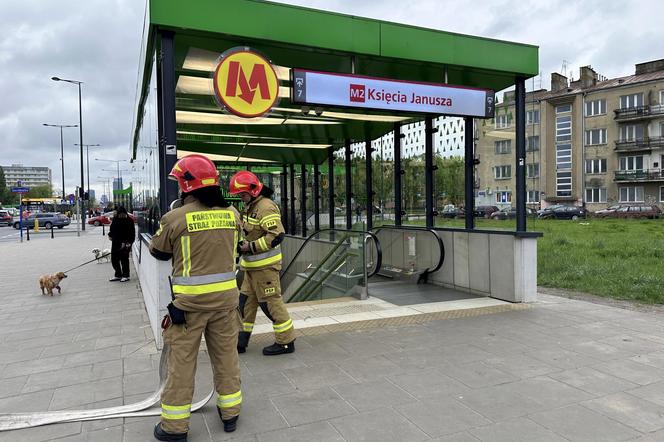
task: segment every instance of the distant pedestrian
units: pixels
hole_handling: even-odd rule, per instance
[[[129,256],[132,244],[135,240],[135,229],[133,221],[129,218],[127,211],[123,206],[119,206],[113,219],[110,226],[108,235],[112,242],[111,251],[111,262],[115,272],[113,277],[108,281],[119,281],[124,282],[129,281]]]

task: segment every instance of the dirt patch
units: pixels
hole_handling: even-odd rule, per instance
[[[664,305],[658,304],[647,304],[634,301],[614,299],[592,294],[570,290],[538,286],[538,292],[543,294],[562,297],[577,300],[634,311],[649,313],[664,313]]]

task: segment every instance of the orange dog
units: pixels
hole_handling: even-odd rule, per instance
[[[62,279],[67,278],[66,274],[62,272],[60,272],[50,275],[43,275],[39,280],[40,287],[43,295],[47,294],[53,296],[53,288],[57,289],[59,294],[61,293],[61,289],[59,284]],[[44,291],[46,288],[46,294]]]

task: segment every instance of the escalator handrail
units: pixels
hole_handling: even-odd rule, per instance
[[[439,260],[436,266],[432,270],[426,269],[424,273],[434,273],[438,271],[442,266],[444,262],[445,256],[445,248],[442,239],[436,230],[430,228],[414,226],[381,225],[371,229],[372,232],[377,232],[383,229],[404,230],[427,231],[433,235],[438,243],[440,252],[439,256]]]
[[[373,239],[376,246],[377,253],[376,260],[377,264],[374,271],[367,275],[368,278],[374,275],[380,270],[382,263],[382,249],[379,241],[376,235],[369,231],[355,230],[331,228],[327,228],[325,229],[321,229],[309,235],[300,247],[286,268],[282,270],[280,277],[282,277],[287,274],[291,267],[310,240],[314,239],[314,237],[324,232],[335,232],[346,233],[350,232],[357,233],[362,233],[369,236]]]

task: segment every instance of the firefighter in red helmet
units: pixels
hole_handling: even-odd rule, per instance
[[[189,155],[177,161],[168,178],[177,180],[181,191],[182,205],[166,213],[160,221],[160,227],[151,240],[149,252],[159,260],[172,260],[171,286],[173,301],[168,307],[169,315],[164,321],[163,340],[170,346],[167,379],[161,398],[161,420],[154,430],[154,437],[161,441],[186,441],[192,404],[197,357],[202,335],[204,334],[213,369],[218,411],[226,432],[234,431],[242,403],[239,360],[236,347],[241,320],[238,310],[238,291],[235,272],[235,260],[238,240],[241,233],[241,219],[238,211],[223,198],[218,183],[218,173],[213,162],[203,155]]]
[[[285,234],[278,205],[269,198],[274,192],[262,184],[256,175],[249,171],[239,171],[230,178],[230,194],[239,195],[245,204],[242,217],[245,240],[240,243],[241,260],[240,265],[244,273],[244,278],[240,291],[240,310],[242,314],[242,325],[237,344],[238,352],[245,352],[252,332],[258,306],[273,323],[275,343],[263,349],[263,355],[276,355],[294,352],[295,332],[292,321],[282,299],[279,273],[281,269],[282,257],[280,246]]]

